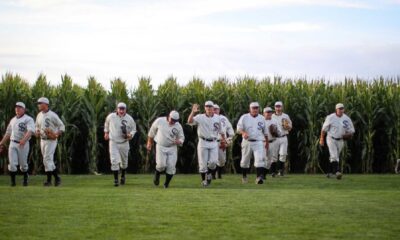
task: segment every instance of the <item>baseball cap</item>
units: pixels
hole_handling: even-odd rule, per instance
[[[126,108],[126,104],[122,102],[120,102],[119,104],[118,102],[117,108]]]
[[[170,112],[169,117],[174,120],[177,121],[179,120],[179,113],[176,111],[174,110]]]
[[[278,101],[274,103],[276,104],[273,106],[283,106],[283,105],[282,101]]]
[[[37,102],[38,104],[43,103],[49,105],[49,101],[48,98],[44,97],[40,97],[42,98],[39,98]]]
[[[21,107],[25,109],[25,104],[22,102],[18,102],[14,105],[20,107]]]
[[[270,112],[274,112],[274,111],[271,107],[267,107],[263,109],[264,114],[265,113]]]
[[[214,106],[214,103],[211,101],[206,101],[205,104],[205,106]]]
[[[219,105],[217,104],[215,104],[213,105],[214,109],[220,109]]]
[[[251,103],[250,104],[250,108],[252,108],[259,107],[259,103],[257,102],[253,102]]]
[[[342,103],[338,103],[338,105],[337,103],[335,109],[344,108],[344,105]]]

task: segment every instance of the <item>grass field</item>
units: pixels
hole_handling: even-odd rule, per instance
[[[30,187],[22,187],[20,180],[23,176],[18,176],[18,186],[13,188],[9,187],[9,176],[0,176],[0,239],[400,239],[400,175],[345,175],[343,180],[328,179],[321,175],[288,175],[282,178],[268,179],[265,185],[256,185],[252,182],[245,185],[240,184],[240,175],[227,175],[221,180],[214,181],[211,186],[205,189],[200,186],[200,177],[196,175],[177,175],[173,180],[169,189],[152,186],[152,175],[127,175],[127,186],[113,187],[111,175],[94,176],[90,175],[78,176],[62,176],[63,184],[60,188],[41,186],[45,176],[30,176]]]

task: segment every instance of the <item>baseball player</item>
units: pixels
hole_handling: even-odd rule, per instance
[[[61,179],[58,175],[55,163],[54,162],[54,154],[58,143],[57,139],[65,130],[65,126],[56,113],[55,113],[49,109],[49,101],[46,97],[42,97],[38,99],[38,106],[39,112],[36,118],[36,122],[35,126],[36,132],[36,136],[41,138],[40,147],[41,145],[41,151],[43,158],[43,162],[45,170],[47,176],[47,180],[44,182],[44,186],[51,186],[51,177],[53,174],[55,181],[55,186],[59,186],[61,183]]]
[[[219,145],[218,154],[218,160],[216,169],[216,173],[214,171],[211,178],[216,179],[216,175],[217,173],[217,176],[220,180],[222,177],[222,172],[224,165],[225,167],[226,159],[226,149],[229,145],[231,142],[234,135],[234,131],[232,125],[228,119],[227,117],[222,114],[220,114],[221,112],[219,105],[215,104],[214,105],[214,114],[219,115],[221,119],[222,129],[225,129],[225,132],[224,132],[226,140],[226,145]],[[222,141],[221,140],[221,138],[219,134],[218,142]]]
[[[328,146],[329,150],[330,158],[330,169],[327,175],[328,178],[335,175],[338,180],[342,179],[342,174],[339,167],[339,159],[340,153],[343,147],[344,140],[350,139],[353,135],[355,131],[354,126],[351,120],[344,112],[344,105],[341,103],[336,104],[336,112],[327,116],[323,124],[320,137],[320,145],[323,146],[325,145],[325,135],[326,137],[326,142]]]
[[[264,180],[263,176],[264,172],[265,164],[264,159],[265,153],[265,149],[268,149],[269,144],[268,137],[268,131],[266,127],[265,120],[263,116],[259,114],[259,106],[258,102],[252,102],[250,105],[250,109],[249,113],[242,115],[239,120],[237,126],[237,132],[241,134],[243,139],[241,144],[242,150],[242,155],[240,165],[242,169],[242,183],[248,183],[247,172],[250,167],[250,161],[252,154],[254,157],[254,165],[256,168],[257,175],[256,180],[256,184],[263,184]]]
[[[126,111],[126,104],[122,102],[117,104],[117,108],[116,112],[111,113],[106,117],[104,129],[104,138],[107,142],[109,139],[109,148],[111,167],[114,177],[114,186],[119,186],[118,177],[119,171],[121,168],[121,175],[120,184],[124,185],[126,180],[125,177],[126,170],[128,166],[128,156],[130,147],[129,144],[129,140],[131,140],[136,132],[136,125],[133,119]]]
[[[277,101],[274,106],[275,108],[275,112],[272,116],[272,120],[273,119],[279,124],[278,128],[282,130],[282,134],[278,137],[276,145],[276,147],[280,150],[278,151],[279,155],[279,159],[277,158],[274,159],[273,162],[276,162],[278,171],[278,176],[283,176],[284,174],[285,164],[287,156],[288,140],[287,136],[291,130],[292,128],[292,122],[288,114],[283,113],[283,104],[281,101]],[[274,172],[271,176],[275,176]]]
[[[156,167],[154,179],[154,185],[159,186],[160,174],[165,171],[166,175],[166,179],[164,184],[164,188],[168,188],[171,180],[176,171],[177,153],[178,152],[177,145],[182,145],[185,138],[183,133],[183,129],[179,121],[179,113],[174,110],[170,112],[169,117],[161,117],[156,119],[149,130],[147,144],[147,150],[151,152],[154,140],[156,143]]]
[[[278,157],[279,153],[279,149],[277,143],[277,139],[282,135],[282,131],[279,126],[280,126],[276,120],[272,119],[272,115],[275,111],[270,107],[266,107],[263,111],[265,120],[266,122],[266,127],[269,131],[268,132],[269,147],[266,153],[265,159],[266,163],[266,172],[271,171],[271,174],[276,174],[276,164]]]
[[[197,148],[199,168],[199,171],[201,175],[202,183],[203,188],[207,186],[211,183],[212,176],[212,172],[216,170],[216,166],[218,161],[218,149],[219,145],[217,140],[220,134],[221,136],[221,143],[224,148],[226,142],[225,140],[224,129],[222,129],[221,119],[219,115],[214,114],[213,109],[214,103],[211,101],[205,101],[205,114],[197,114],[199,111],[199,104],[193,104],[191,113],[188,118],[188,124],[197,126],[197,133],[199,140]]]
[[[11,181],[11,186],[16,186],[16,182],[17,166],[19,165],[20,169],[23,174],[23,186],[28,186],[28,165],[27,160],[30,146],[29,142],[31,135],[35,133],[35,127],[33,118],[25,114],[25,104],[22,102],[17,102],[15,106],[15,110],[16,116],[13,118],[11,120],[7,127],[6,134],[0,142],[0,146],[4,144],[10,139],[10,145],[8,151],[9,162],[8,169],[10,173]]]

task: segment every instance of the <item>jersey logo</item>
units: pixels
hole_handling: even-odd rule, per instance
[[[262,122],[258,122],[258,128],[257,129],[261,131],[264,129],[264,123]]]
[[[347,120],[345,120],[341,123],[343,124],[343,128],[347,130],[349,129],[350,125],[349,121]]]
[[[220,123],[216,123],[218,122],[214,123],[213,127],[214,125],[214,131],[217,132],[219,131],[220,127]]]
[[[179,132],[178,129],[174,128],[172,128],[171,132],[170,137],[173,138],[177,137]]]
[[[122,120],[121,123],[121,130],[123,134],[127,134],[127,120]]]
[[[47,118],[44,120],[45,124],[45,128],[49,128],[50,126],[51,120],[48,118]]]
[[[22,122],[18,124],[19,131],[21,132],[25,132],[26,130],[26,124]]]
[[[222,126],[225,127],[226,125],[226,120],[225,119],[221,119]]]

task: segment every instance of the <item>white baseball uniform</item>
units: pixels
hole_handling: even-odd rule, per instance
[[[22,172],[28,171],[28,165],[27,160],[30,146],[29,141],[30,137],[27,141],[22,148],[19,143],[24,137],[26,133],[30,131],[33,135],[35,131],[35,126],[33,118],[25,114],[23,116],[19,117],[16,116],[12,118],[6,130],[6,134],[10,135],[10,145],[8,151],[9,162],[8,169],[11,172],[17,172],[17,166],[19,165]]]
[[[215,114],[211,117],[209,117],[205,114],[199,114],[193,117],[193,123],[190,125],[197,125],[197,133],[199,140],[197,148],[198,155],[199,171],[201,173],[206,173],[208,169],[214,170],[218,161],[218,135],[223,134],[225,129],[222,129],[221,119],[220,116]]]
[[[268,149],[266,152],[265,161],[267,170],[268,168],[269,170],[272,162],[277,162],[279,153],[279,148],[278,141],[279,137],[272,136],[272,134],[268,131],[269,148]],[[281,136],[283,131],[282,130],[280,127],[280,126],[277,121],[271,118],[270,120],[265,120],[266,124],[266,128],[269,130],[269,128],[272,125],[277,125],[278,135]]]
[[[43,156],[43,162],[46,172],[50,172],[55,170],[56,168],[54,161],[54,155],[57,145],[57,139],[53,140],[52,139],[48,139],[44,129],[49,129],[55,132],[60,131],[65,132],[65,126],[57,114],[50,110],[46,112],[39,112],[36,119],[36,130],[40,130],[41,144],[40,142],[41,148],[41,152]]]
[[[156,170],[160,172],[166,171],[167,174],[173,175],[176,173],[177,151],[176,139],[183,143],[185,138],[183,133],[183,129],[180,123],[178,121],[172,125],[169,124],[167,117],[161,117],[156,119],[149,130],[148,137],[153,138],[156,143]]]
[[[223,129],[225,129],[224,134],[225,134],[225,138],[227,142],[228,146],[230,143],[235,133],[232,125],[226,116],[222,115],[219,115],[221,119],[222,130]],[[226,149],[219,148],[218,153],[218,161],[217,165],[220,167],[221,167],[225,166],[226,160]],[[219,134],[218,139],[219,142],[221,138],[221,137]]]
[[[265,145],[264,147],[265,138],[268,134],[268,130],[266,127],[265,120],[263,116],[259,114],[255,117],[248,113],[241,116],[238,122],[237,127],[237,132],[244,131],[249,135],[248,139],[243,139],[241,144],[242,150],[242,155],[240,164],[241,168],[250,168],[250,163],[251,155],[254,154],[254,166],[257,168],[265,167],[264,157],[265,153]]]
[[[115,111],[107,116],[105,121],[104,132],[109,134],[109,147],[111,167],[111,171],[118,171],[120,168],[125,169],[128,167],[128,156],[130,147],[129,142],[126,138],[123,132],[123,129],[126,129],[126,133],[130,133],[133,137],[136,132],[136,124],[131,116],[127,113],[123,116],[119,116]]]
[[[341,117],[337,117],[336,113],[332,113],[326,117],[325,121],[322,127],[322,131],[327,132],[327,145],[329,149],[330,157],[330,162],[335,162],[333,161],[339,162],[340,153],[343,147],[343,135],[347,133],[353,134],[355,131],[354,126],[350,118],[345,114]]]
[[[288,122],[290,127],[292,127],[292,122],[288,114],[283,113],[277,116],[275,112],[272,116],[272,119],[276,121],[278,124],[278,129],[280,129],[282,133],[281,137],[277,138],[276,142],[275,144],[277,149],[278,148],[279,157],[279,161],[284,162],[286,161],[286,156],[288,155],[287,151],[288,145],[288,141],[287,136],[289,133],[289,131],[283,128],[283,119],[286,119]]]

